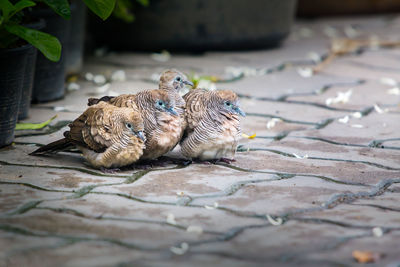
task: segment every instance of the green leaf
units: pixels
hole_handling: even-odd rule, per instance
[[[46,126],[53,120],[58,116],[56,115],[54,116],[48,120],[42,123],[17,123],[15,129],[16,130],[35,130],[44,128]]]
[[[128,23],[129,23],[133,22],[135,18],[133,14],[131,12],[132,7],[132,3],[131,0],[118,0],[113,11],[113,15],[118,18],[123,20]]]
[[[12,3],[7,0],[0,0],[0,9],[2,12],[2,17],[3,15],[2,21],[4,22],[8,21],[9,17],[9,14],[15,10],[15,8],[12,4]]]
[[[14,34],[25,40],[34,46],[43,53],[44,56],[50,60],[55,62],[59,60],[61,55],[61,44],[57,38],[49,34],[32,29],[28,28],[15,24],[8,24],[4,25],[5,29],[9,32]]]
[[[69,0],[43,0],[44,4],[45,3],[51,8],[58,14],[65,19],[70,19],[71,15],[70,7],[68,1]]]
[[[105,20],[110,16],[115,6],[116,0],[83,0],[87,7],[98,16],[102,19]]]
[[[14,10],[10,15],[9,17],[11,17],[15,15],[15,14],[23,9],[28,7],[35,6],[36,4],[35,2],[28,0],[21,0],[14,5]]]
[[[143,6],[146,6],[146,8],[149,4],[149,0],[135,0]]]

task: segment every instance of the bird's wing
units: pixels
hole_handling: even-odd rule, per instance
[[[112,131],[109,117],[111,113],[106,109],[93,107],[88,109],[77,119],[70,125],[70,130],[68,136],[70,140],[79,145],[83,145],[97,152],[103,152],[107,148],[111,146],[112,142]]]
[[[206,94],[206,90],[202,89],[196,89],[190,91],[186,94],[183,97],[186,103],[186,107],[185,112],[187,124],[187,129],[190,131],[194,129],[201,122],[204,117],[206,113],[205,99],[206,97],[205,92]]]

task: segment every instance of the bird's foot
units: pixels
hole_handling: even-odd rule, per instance
[[[108,174],[115,174],[115,173],[120,171],[120,169],[118,168],[109,168],[101,167],[100,169],[103,173]]]
[[[236,160],[234,159],[225,158],[221,158],[220,157],[219,162],[223,162],[227,164],[231,164],[232,162],[236,162]]]

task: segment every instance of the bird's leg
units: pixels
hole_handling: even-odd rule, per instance
[[[101,167],[100,169],[103,173],[108,174],[113,174],[120,171],[120,169],[118,168],[109,168]]]
[[[217,161],[222,162],[223,162],[227,164],[231,164],[232,162],[236,162],[236,160],[234,159],[225,158],[221,158]]]

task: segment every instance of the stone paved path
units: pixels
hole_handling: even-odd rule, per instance
[[[400,81],[400,49],[371,49],[337,58],[320,73],[309,78],[299,75],[298,67],[313,67],[316,55],[325,56],[329,47],[329,35],[388,40],[400,40],[400,17],[391,16],[305,22],[298,22],[284,46],[273,50],[241,52],[212,52],[201,55],[173,55],[168,62],[157,62],[148,54],[113,54],[87,59],[84,71],[109,76],[115,70],[123,69],[127,76],[126,81],[114,81],[106,92],[100,92],[96,85],[82,77],[77,82],[82,89],[70,92],[63,100],[34,106],[28,122],[41,122],[58,113],[57,119],[43,132],[18,132],[14,146],[0,150],[0,266],[282,266],[303,265],[310,266],[354,266],[358,264],[352,257],[353,250],[369,250],[383,255],[372,266],[400,266],[400,101],[396,81]],[[229,88],[240,94],[243,108],[249,115],[243,120],[243,132],[249,135],[258,134],[255,139],[243,139],[237,153],[237,161],[232,165],[169,165],[148,170],[125,170],[114,175],[106,175],[88,167],[77,153],[64,153],[49,157],[34,157],[26,155],[35,149],[37,144],[44,144],[61,137],[67,123],[84,110],[87,97],[104,94],[125,93],[157,87],[149,79],[151,75],[169,67],[175,67],[187,72],[208,75],[223,75],[229,65],[246,71],[246,77],[227,83],[217,83],[217,88]],[[350,91],[348,101],[326,105],[326,100]],[[179,158],[179,151],[173,151],[170,156]]]

